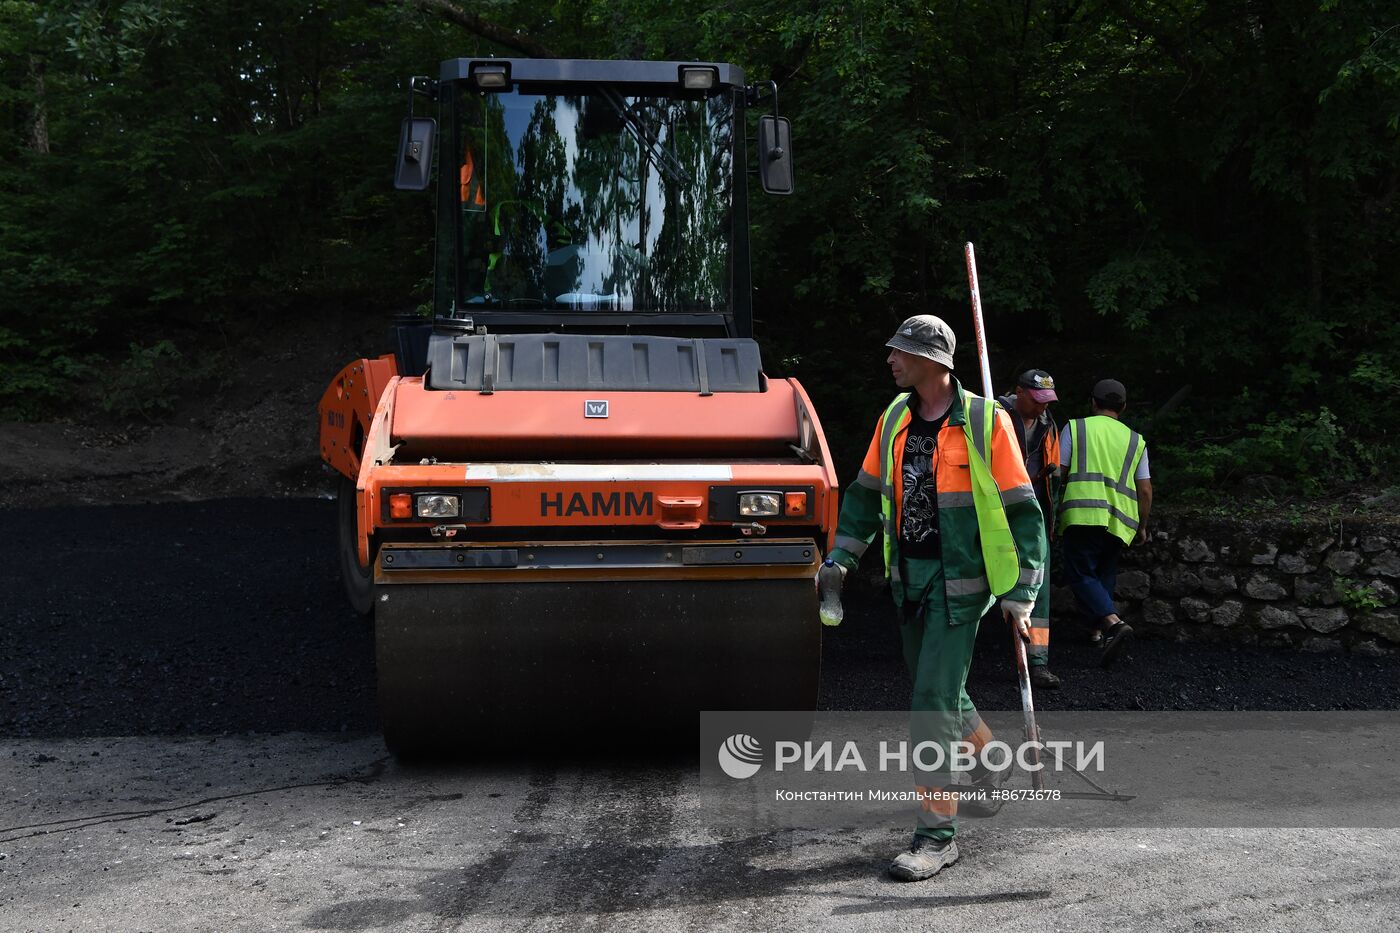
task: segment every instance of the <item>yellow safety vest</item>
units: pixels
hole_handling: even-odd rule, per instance
[[[1069,471],[1060,501],[1057,526],[1060,531],[1072,526],[1102,527],[1127,544],[1131,543],[1140,526],[1135,476],[1145,448],[1141,436],[1116,419],[1102,415],[1070,422],[1071,454]]]
[[[995,424],[997,404],[965,392],[963,429],[969,454],[968,459],[973,491],[972,496],[987,583],[992,595],[997,598],[1016,586],[1021,576],[1019,556],[996,481],[990,469],[989,456]],[[892,553],[895,524],[894,518],[893,485],[895,437],[911,417],[907,405],[910,392],[897,397],[886,410],[884,418],[880,484],[883,527],[883,554],[887,575],[892,574]]]

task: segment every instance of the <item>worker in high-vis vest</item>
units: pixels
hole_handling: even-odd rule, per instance
[[[1033,369],[1020,374],[1013,394],[998,397],[998,401],[1010,414],[1013,427],[1046,524],[1047,537],[1053,541],[1055,513],[1053,479],[1059,466],[1059,429],[1048,409],[1049,404],[1057,400],[1054,379],[1045,370]],[[1058,689],[1062,680],[1048,669],[1050,626],[1050,585],[1044,585],[1039,591],[1031,616],[1031,637],[1028,653],[1030,679],[1033,687]],[[1044,572],[1048,581],[1051,571],[1049,550]]]
[[[1060,462],[1063,483],[1059,499],[1057,525],[1068,581],[1092,630],[1091,639],[1101,646],[1101,664],[1106,668],[1120,655],[1133,630],[1119,615],[1113,601],[1121,547],[1144,542],[1153,497],[1145,439],[1120,421],[1128,399],[1125,387],[1118,380],[1104,379],[1095,384],[1092,394],[1092,417],[1070,421],[1060,435]]]
[[[846,570],[853,569],[877,536],[899,617],[903,654],[912,678],[911,749],[927,741],[945,750],[941,767],[920,768],[916,777],[920,807],[912,844],[891,863],[890,874],[901,880],[925,880],[958,858],[955,834],[958,796],[943,789],[953,783],[952,756],[956,743],[967,742],[978,753],[992,738],[965,689],[979,622],[1000,596],[1005,617],[1028,642],[1030,613],[1043,580],[1046,540],[1042,517],[1008,417],[995,402],[966,392],[952,375],[955,338],[950,326],[930,314],[907,319],[887,343],[892,377],[903,391],[880,416],[862,467],[843,500],[831,559]],[[979,792],[998,788],[1009,774],[978,767],[970,775]],[[964,813],[993,813],[1000,802],[963,803]]]

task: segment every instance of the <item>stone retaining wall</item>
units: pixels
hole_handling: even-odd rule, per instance
[[[1117,590],[1121,610],[1140,632],[1180,639],[1228,639],[1244,643],[1294,647],[1307,651],[1329,652],[1346,650],[1375,655],[1394,653],[1400,642],[1400,528],[1393,523],[1351,521],[1254,521],[1187,515],[1154,517],[1149,543],[1124,550]],[[1053,615],[1064,619],[1073,613],[1073,599],[1068,587],[1058,586],[1052,596]]]

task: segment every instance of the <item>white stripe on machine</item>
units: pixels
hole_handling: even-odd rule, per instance
[[[467,465],[465,479],[469,481],[512,482],[556,481],[573,482],[633,482],[662,481],[728,482],[733,479],[732,468],[725,465],[697,464],[595,464],[573,463],[481,463]]]

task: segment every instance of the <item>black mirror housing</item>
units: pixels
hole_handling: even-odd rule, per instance
[[[757,139],[760,177],[763,189],[767,194],[790,195],[794,190],[794,180],[791,147],[791,135],[790,124],[787,118],[764,114],[759,120]]]
[[[403,119],[394,184],[395,188],[401,190],[421,191],[427,189],[430,183],[434,142],[436,130],[436,120],[431,118],[418,118],[410,116]]]

